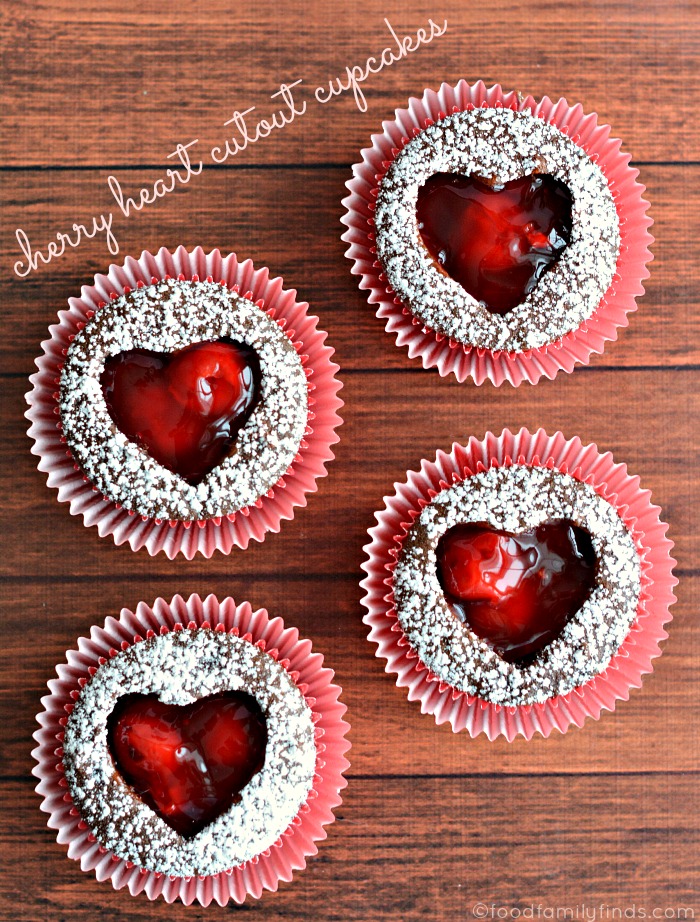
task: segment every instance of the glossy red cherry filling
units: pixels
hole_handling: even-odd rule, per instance
[[[198,483],[228,456],[238,433],[252,413],[259,396],[260,368],[256,353],[247,346],[227,339],[198,343],[173,353],[166,354],[137,349],[121,353],[107,360],[100,381],[109,412],[116,425],[127,438],[143,447],[155,460],[193,484]]]
[[[152,695],[128,695],[119,700],[108,720],[108,745],[118,771],[138,796],[170,826],[185,838],[194,836],[236,802],[239,793],[263,766],[267,739],[266,721],[260,707],[250,695],[236,692],[228,692],[207,697],[185,706],[165,704]]]
[[[547,269],[555,263],[570,240],[572,200],[569,190],[563,183],[546,174],[535,174],[500,185],[491,185],[474,177],[440,172],[428,179],[418,192],[417,219],[422,239],[431,255],[444,271],[491,312],[504,315],[523,302]]]
[[[554,640],[588,597],[595,583],[596,558],[589,533],[569,521],[561,520],[544,524],[533,530],[513,535],[481,524],[458,525],[447,531],[437,547],[438,576],[446,598],[456,615],[507,662],[516,662],[536,653]]]

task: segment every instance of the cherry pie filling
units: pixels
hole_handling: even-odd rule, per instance
[[[417,204],[418,227],[424,244],[437,264],[490,312],[505,315],[525,300],[546,271],[556,263],[570,240],[572,224],[572,196],[565,184],[547,174],[534,174],[503,184],[488,183],[479,178],[449,173],[436,173],[419,190]]]
[[[239,432],[249,418],[259,400],[261,375],[259,361],[254,351],[246,345],[225,338],[214,342],[197,343],[172,353],[161,353],[140,349],[123,352],[107,360],[100,381],[109,413],[118,429],[130,440],[144,448],[152,458],[193,485],[199,483],[229,455]]]
[[[595,584],[596,572],[596,556],[589,533],[566,519],[546,523],[532,530],[514,534],[494,529],[484,524],[461,524],[448,529],[437,546],[438,578],[451,610],[507,662],[520,662],[532,657],[555,639],[589,596]]]
[[[108,720],[108,746],[118,772],[140,798],[170,826],[186,839],[194,836],[239,800],[241,791],[264,764],[267,736],[265,717],[257,701],[246,693],[226,692],[205,697],[185,706],[164,703],[154,695],[129,694],[120,698]]]

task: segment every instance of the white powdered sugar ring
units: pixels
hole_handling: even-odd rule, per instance
[[[603,671],[628,634],[637,612],[641,579],[640,564],[635,542],[612,506],[589,485],[561,472],[521,465],[488,469],[442,491],[423,509],[404,539],[392,577],[396,616],[406,636],[423,663],[440,679],[460,690],[499,705],[528,705],[570,692]],[[526,665],[505,661],[453,614],[440,586],[436,553],[439,540],[452,526],[475,523],[516,534],[555,520],[568,520],[589,532],[598,563],[595,588],[559,634]]]
[[[317,851],[315,842],[325,837],[323,826],[332,821],[344,780],[347,724],[341,719],[345,709],[338,699],[340,689],[332,683],[333,673],[322,666],[323,658],[278,618],[270,619],[264,610],[253,611],[247,603],[238,606],[231,600],[174,597],[170,604],[159,598],[152,608],[141,603],[135,613],[126,610],[78,642],[78,650],[70,651],[44,699],[34,756],[43,809],[50,814],[49,826],[59,830],[58,841],[68,844],[68,856],[79,859],[83,870],[94,870],[99,879],[110,879],[116,889],[127,885],[132,893],[205,905],[260,896],[264,888],[274,890]],[[266,718],[267,740],[264,764],[240,792],[240,799],[194,837],[184,839],[142,801],[116,771],[107,741],[107,718],[121,696],[134,693],[155,695],[163,702],[183,705],[223,691],[243,691],[255,698]]]
[[[576,328],[596,310],[613,277],[619,253],[618,219],[612,196],[602,170],[560,130],[527,112],[487,108],[455,113],[425,128],[403,148],[380,181],[374,218],[377,255],[390,286],[412,313],[434,331],[471,347],[514,352],[540,347],[558,340]],[[419,190],[431,176],[441,172],[486,178],[500,185],[540,172],[563,182],[572,196],[571,237],[559,260],[548,269],[522,303],[503,316],[488,310],[438,266],[422,240],[416,215]]]
[[[63,764],[73,802],[101,844],[116,855],[152,871],[177,876],[211,875],[242,864],[274,844],[297,814],[312,787],[316,756],[312,711],[284,668],[266,653],[236,635],[198,628],[173,632],[137,643],[101,666],[80,693],[66,724],[63,742]],[[260,706],[267,725],[267,742],[263,766],[241,790],[239,800],[192,838],[183,838],[134,793],[133,789],[119,774],[108,744],[107,720],[121,697],[128,694],[154,695],[164,704],[187,705],[206,696],[240,690],[252,696]]]
[[[666,526],[636,477],[592,445],[525,429],[453,446],[451,454],[440,453],[394,488],[370,533],[363,602],[371,640],[412,700],[420,700],[423,713],[432,713],[439,724],[448,720],[455,730],[512,738],[566,729],[615,706],[617,700],[626,699],[659,654],[676,582]],[[436,571],[435,549],[440,538],[452,525],[477,522],[515,534],[556,519],[570,520],[590,534],[597,561],[595,584],[589,596],[556,639],[526,663],[507,663],[453,614],[444,597]]]
[[[307,425],[307,381],[299,355],[279,325],[258,305],[215,282],[167,279],[125,294],[105,306],[81,329],[70,344],[61,376],[59,404],[63,434],[71,451],[87,476],[109,499],[138,514],[155,519],[194,521],[235,513],[257,501],[287,472],[298,452]],[[100,381],[107,358],[134,349],[171,353],[195,343],[225,339],[240,341],[254,350],[261,369],[260,398],[248,420],[237,434],[232,452],[197,485],[193,485],[160,464],[118,429],[108,410]]]
[[[123,266],[115,266],[70,301],[70,310],[59,312],[59,323],[51,328],[27,397],[33,452],[39,456],[39,469],[48,473],[48,486],[57,488],[59,501],[69,501],[71,512],[120,543],[173,557],[180,553],[189,559],[200,553],[209,557],[217,550],[226,554],[279,528],[317,487],[317,480],[325,475],[340,424],[337,367],[309,308],[264,269],[255,270],[251,262],[197,248],[190,253],[181,246],[173,253],[162,248],[155,256],[145,251],[138,260],[128,257]],[[99,386],[99,372],[107,356],[136,346],[157,351],[173,351],[192,342],[233,335],[252,346],[261,363],[263,395],[239,434],[233,454],[194,487],[170,472],[119,433],[109,415]],[[62,432],[61,410],[67,418],[69,433]]]
[[[503,91],[499,85],[488,88],[480,81],[472,86],[461,80],[455,87],[444,83],[438,91],[426,90],[421,99],[411,98],[407,109],[396,109],[395,120],[383,122],[383,133],[374,135],[347,185],[344,241],[360,285],[400,346],[407,346],[410,358],[419,357],[426,368],[436,367],[442,376],[452,373],[462,382],[469,376],[479,385],[489,378],[495,385],[552,378],[603,351],[606,341],[614,340],[644,290],[641,282],[649,275],[645,265],[651,260],[648,207],[627,156],[594,114],[585,114],[580,106]],[[544,171],[563,180],[573,194],[572,233],[568,246],[521,305],[503,317],[491,314],[436,265],[420,238],[414,209],[419,186],[430,175],[444,171],[506,180]]]

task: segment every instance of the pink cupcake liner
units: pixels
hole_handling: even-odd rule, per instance
[[[534,433],[522,428],[516,435],[505,429],[499,437],[488,433],[482,442],[473,437],[465,447],[455,443],[450,454],[438,450],[435,461],[424,461],[419,471],[408,472],[407,482],[394,484],[395,493],[385,498],[385,508],[376,514],[377,524],[368,530],[372,541],[364,548],[369,558],[362,566],[368,575],[360,582],[366,593],[362,600],[367,612],[363,621],[370,627],[369,640],[377,644],[376,655],[387,661],[386,671],[397,675],[396,686],[407,688],[409,700],[421,701],[421,712],[433,714],[438,724],[449,722],[455,732],[466,730],[474,737],[484,732],[491,740],[501,735],[511,742],[518,734],[530,739],[536,732],[548,737],[555,728],[564,733],[572,724],[580,727],[588,716],[598,720],[603,710],[614,710],[617,700],[628,700],[631,688],[641,687],[643,675],[652,671],[652,660],[661,653],[660,644],[668,635],[663,626],[672,619],[668,608],[675,600],[672,550],[673,544],[666,536],[668,526],[659,519],[660,509],[650,503],[651,492],[641,489],[639,478],[628,474],[625,464],[615,464],[610,452],[600,453],[595,444],[583,445],[578,437],[567,441],[560,431],[550,437],[542,428]],[[394,607],[392,572],[408,529],[422,507],[443,489],[491,467],[507,466],[514,463],[557,469],[593,486],[615,509],[637,543],[642,575],[637,615],[630,632],[604,672],[564,696],[555,697],[543,703],[516,707],[496,705],[452,687],[433,674],[419,659],[402,632]]]
[[[596,114],[585,115],[580,104],[570,106],[564,98],[556,102],[545,96],[539,103],[532,97],[503,91],[499,84],[488,89],[482,81],[471,86],[463,80],[453,87],[444,82],[438,91],[426,90],[422,99],[410,98],[407,109],[396,109],[395,120],[382,122],[383,133],[372,135],[372,147],[363,150],[361,162],[353,166],[353,179],[345,183],[350,193],[343,201],[347,211],[341,220],[348,228],[341,237],[349,246],[346,254],[353,262],[352,273],[360,277],[359,288],[368,291],[368,302],[377,306],[377,316],[385,321],[386,331],[396,336],[397,346],[406,346],[410,358],[420,357],[424,368],[436,367],[441,377],[453,373],[461,383],[470,375],[477,385],[489,378],[496,387],[506,381],[515,386],[526,380],[535,384],[542,376],[552,379],[560,370],[571,372],[576,364],[588,364],[593,353],[602,353],[606,342],[616,340],[618,328],[628,326],[628,314],[636,309],[636,298],[644,293],[642,282],[649,274],[646,265],[653,257],[648,248],[654,240],[648,230],[653,222],[647,214],[648,204],[642,197],[645,187],[637,182],[638,171],[629,166],[630,156],[621,152],[621,141],[610,138],[610,126],[598,123]],[[530,113],[558,127],[586,152],[606,176],[619,217],[621,241],[620,252],[613,281],[594,314],[578,328],[556,342],[524,352],[494,352],[459,343],[424,326],[393,293],[376,258],[373,215],[378,186],[389,165],[405,144],[424,128],[449,114],[478,107],[505,107]]]
[[[182,246],[173,253],[162,247],[155,256],[145,251],[138,260],[128,256],[123,266],[110,265],[107,275],[96,275],[92,286],[82,286],[80,298],[69,298],[69,310],[59,312],[59,323],[50,327],[51,338],[42,343],[43,355],[36,360],[39,372],[31,376],[32,390],[26,395],[33,453],[40,458],[38,469],[48,474],[48,487],[58,488],[58,500],[70,503],[70,514],[82,515],[86,526],[96,525],[100,536],[111,535],[117,545],[127,542],[135,552],[144,546],[152,556],[162,550],[171,560],[179,553],[191,560],[198,552],[209,558],[217,550],[227,555],[235,545],[245,550],[251,539],[262,542],[267,532],[279,532],[283,520],[293,518],[295,507],[307,505],[306,495],[317,490],[317,480],[327,474],[326,463],[334,458],[331,446],[339,440],[335,431],[342,421],[337,411],[344,405],[337,395],[342,385],[336,376],[339,367],[331,360],[335,350],[325,345],[326,333],[317,329],[318,318],[308,313],[308,304],[296,300],[296,291],[283,289],[283,279],[270,277],[268,268],[255,270],[250,259],[240,262],[234,253],[224,258],[217,249],[206,255],[200,246],[190,253]],[[65,352],[73,336],[99,307],[132,289],[169,277],[192,280],[214,279],[259,304],[284,329],[301,358],[308,379],[309,397],[307,428],[298,453],[289,469],[266,495],[232,515],[195,522],[163,522],[128,512],[102,495],[85,477],[68,450],[58,424],[58,384]]]
[[[41,728],[33,735],[39,746],[32,752],[37,763],[32,772],[39,780],[36,790],[43,797],[41,809],[49,814],[48,827],[58,830],[57,842],[68,846],[68,857],[79,861],[83,871],[94,871],[98,880],[109,880],[116,890],[127,886],[132,896],[144,892],[151,900],[161,896],[169,903],[177,899],[188,905],[195,901],[207,907],[213,900],[223,906],[230,900],[241,903],[249,896],[259,899],[264,889],[276,891],[280,881],[291,881],[294,871],[306,867],[306,858],[317,853],[316,842],[326,838],[325,826],[334,820],[333,810],[343,801],[339,793],[347,784],[342,774],[350,766],[344,755],[351,745],[345,738],[350,726],[342,719],[347,708],[339,701],[340,688],[332,682],[334,671],[323,667],[323,656],[312,652],[311,642],[300,638],[296,628],[285,628],[281,617],[270,618],[264,609],[253,611],[248,601],[238,605],[229,597],[219,602],[215,596],[192,595],[188,600],[176,595],[169,603],[159,597],[152,607],[140,602],[135,612],[123,608],[119,619],[108,617],[103,627],[92,626],[89,637],[80,637],[77,648],[66,652],[66,663],[57,666],[58,678],[48,682],[50,694],[42,698],[43,711],[36,716]],[[145,870],[114,855],[99,844],[74,807],[63,772],[61,743],[67,715],[80,689],[103,661],[146,637],[184,628],[208,627],[233,632],[266,651],[286,669],[313,711],[317,744],[316,772],[312,791],[292,823],[273,846],[239,867],[207,877],[174,877]]]

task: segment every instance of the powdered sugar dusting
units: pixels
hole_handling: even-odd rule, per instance
[[[180,281],[168,279],[118,297],[100,310],[74,338],[68,352],[60,383],[60,411],[64,434],[72,453],[87,476],[103,494],[126,509],[150,518],[189,521],[231,514],[257,501],[287,472],[300,448],[308,416],[308,391],[306,377],[300,357],[279,325],[254,303],[213,282]],[[242,342],[256,351],[262,373],[259,402],[238,435],[231,455],[194,486],[159,463],[117,429],[108,411],[99,380],[108,357],[137,348],[170,353],[196,342],[211,341],[226,337]]]
[[[596,493],[593,487],[558,471],[522,465],[489,469],[440,492],[422,511],[405,538],[392,579],[396,613],[405,634],[423,662],[436,676],[458,689],[499,705],[527,705],[568,693],[604,670],[626,637],[637,613],[641,579],[639,555],[633,538],[612,505]],[[556,639],[525,664],[507,663],[452,613],[438,580],[436,550],[439,540],[448,529],[461,523],[481,523],[510,532],[526,531],[556,519],[568,519],[590,533],[597,560],[596,582],[591,594]]]
[[[105,663],[82,690],[65,728],[63,764],[73,801],[102,846],[123,858],[151,871],[178,876],[211,875],[246,862],[274,844],[290,824],[306,800],[313,783],[316,761],[314,727],[311,710],[284,667],[249,641],[231,634],[203,628],[176,631],[136,644]],[[193,838],[184,839],[147,806],[117,772],[107,744],[107,720],[120,696],[132,693],[154,694],[168,704],[188,704],[199,698],[227,691],[245,691],[257,700],[267,720],[267,743],[264,766],[240,792],[240,800]]]
[[[556,127],[527,112],[518,112],[505,108],[480,108],[451,115],[422,130],[396,157],[380,183],[375,214],[377,254],[389,284],[414,315],[434,331],[467,345],[498,351],[521,352],[555,342],[578,327],[595,312],[612,281],[620,248],[619,223],[612,195],[602,171],[579,146]],[[535,173],[546,173],[565,183],[573,196],[571,240],[556,264],[548,269],[524,301],[505,316],[491,313],[439,267],[423,243],[416,218],[417,192],[430,176],[443,171],[476,176],[491,182],[505,183]]]

